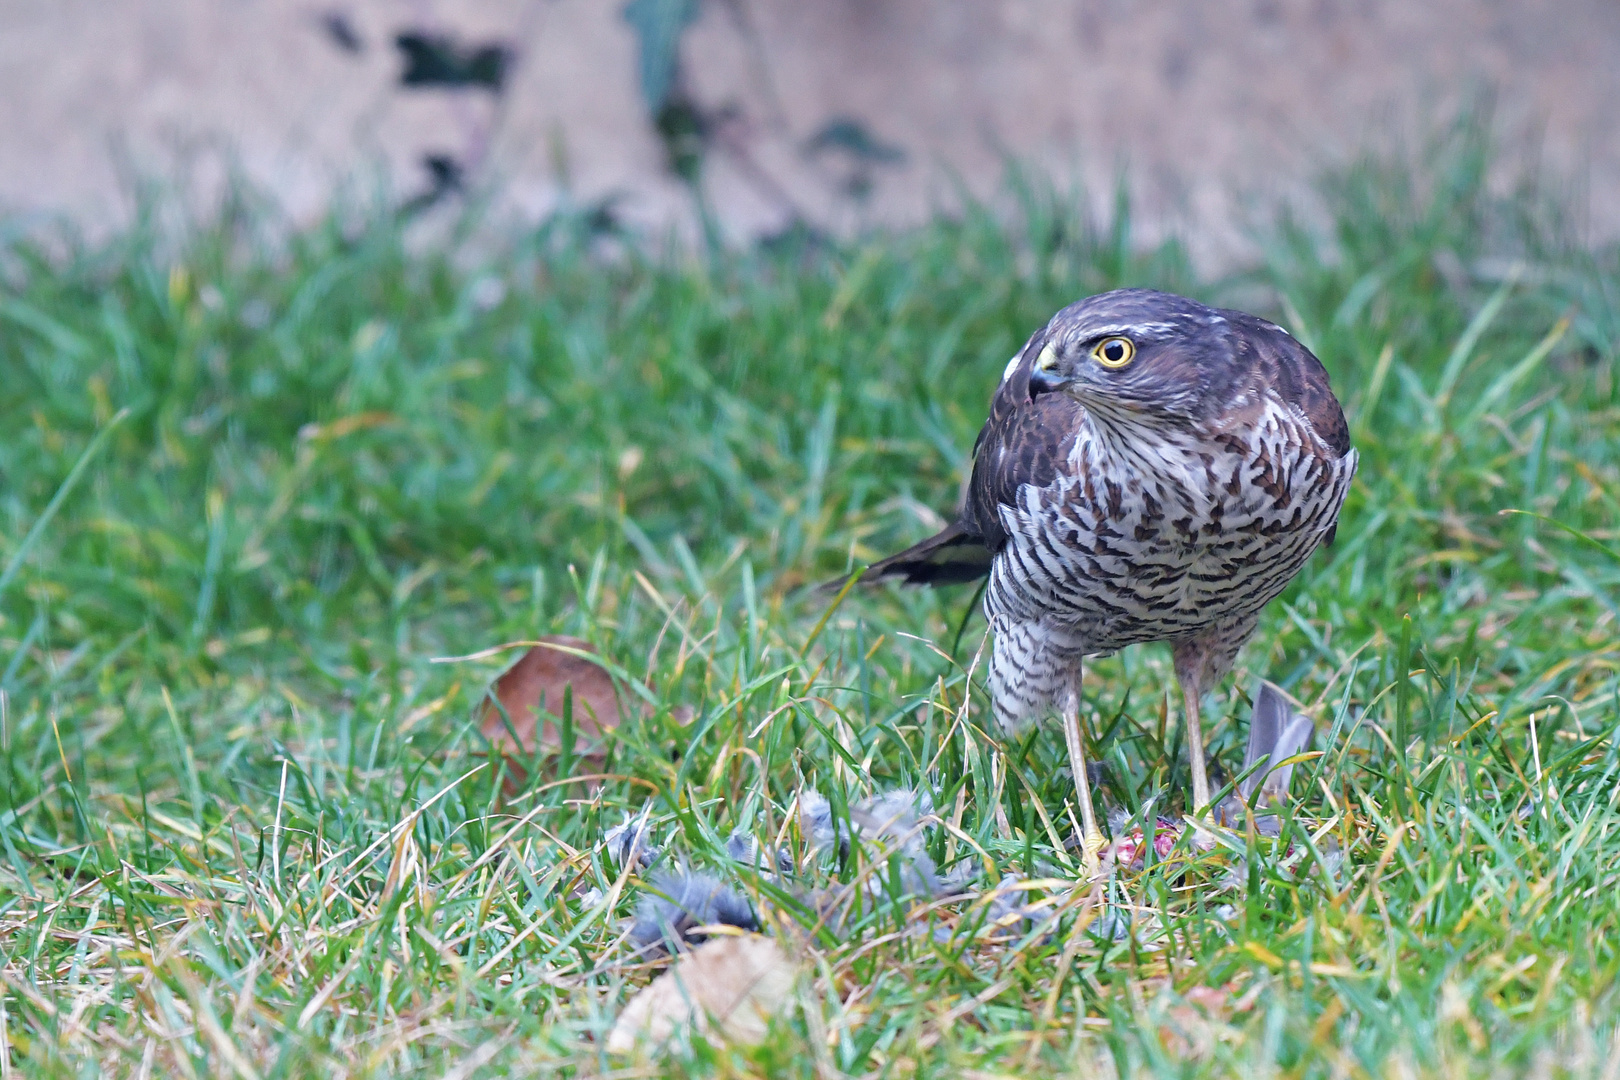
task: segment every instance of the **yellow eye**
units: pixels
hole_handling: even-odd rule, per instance
[[[1113,369],[1123,368],[1133,360],[1135,353],[1135,346],[1129,339],[1121,336],[1113,336],[1101,340],[1092,350],[1092,357],[1103,366]]]

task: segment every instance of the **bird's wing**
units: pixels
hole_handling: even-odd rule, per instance
[[[1031,340],[994,395],[989,416],[976,441],[968,495],[960,517],[963,528],[980,537],[989,553],[998,553],[1007,541],[999,507],[1016,505],[1020,487],[1026,483],[1045,488],[1066,468],[1068,452],[1085,416],[1084,407],[1066,393],[1050,393],[1031,398],[1029,386],[1031,366],[1043,338],[1039,334]]]
[[[1349,429],[1341,405],[1332,390],[1328,372],[1317,357],[1285,331],[1274,325],[1242,312],[1225,312],[1230,321],[1243,323],[1240,348],[1253,348],[1263,380],[1282,402],[1299,410],[1336,460],[1351,450]]]
[[[1247,313],[1227,310],[1220,313],[1241,330],[1237,346],[1238,350],[1252,351],[1263,383],[1286,405],[1293,407],[1306,419],[1334,461],[1341,459],[1352,450],[1349,428],[1341,406],[1331,387],[1329,374],[1318,358],[1282,328]],[[1322,540],[1322,546],[1330,546],[1336,537],[1337,521],[1333,521]]]
[[[871,565],[862,577],[862,584],[891,581],[915,585],[942,585],[966,583],[982,577],[989,571],[992,555],[978,535],[968,532],[959,521],[920,543]],[[823,591],[837,591],[847,578],[822,586]]]
[[[990,415],[975,441],[972,472],[966,501],[956,521],[940,532],[907,549],[871,565],[862,576],[862,584],[896,580],[908,584],[944,585],[971,582],[988,574],[993,557],[1007,542],[998,507],[1014,505],[1022,484],[1050,485],[1066,464],[1067,452],[1084,415],[1083,407],[1067,394],[1053,393],[1030,398],[1029,371],[1044,337],[1037,333],[1014,362],[992,397]],[[819,586],[822,592],[837,592],[848,579],[844,578]]]

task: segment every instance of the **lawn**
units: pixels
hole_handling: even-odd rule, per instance
[[[1322,222],[1266,225],[1253,268],[1199,276],[1175,248],[1136,245],[1125,208],[1094,226],[1033,185],[917,230],[838,242],[803,234],[745,251],[667,256],[581,212],[522,236],[421,239],[382,214],[347,212],[289,234],[247,200],[180,235],[141,225],[104,244],[0,244],[0,979],[4,1076],[787,1075],[1617,1075],[1620,1037],[1620,252],[1576,244],[1542,195],[1492,193],[1480,142],[1459,136],[1406,166],[1369,160],[1324,182]],[[1205,713],[1212,755],[1236,772],[1256,679],[1269,677],[1309,708],[1323,754],[1298,766],[1282,838],[1238,834],[1208,853],[1186,842],[1089,890],[1070,890],[1072,789],[1059,729],[1008,739],[988,719],[973,588],[855,590],[838,605],[804,588],[923,537],[952,509],[989,396],[1009,355],[1063,303],[1124,283],[1160,286],[1275,317],[1324,359],[1346,408],[1363,462],[1337,535],[1278,602]],[[665,869],[685,860],[740,889],[800,967],[792,997],[757,1047],[698,1037],[610,1056],[603,1039],[626,1000],[661,969],[624,938],[654,870],[622,870],[607,851],[608,829],[643,813]],[[616,673],[628,713],[601,761],[562,749],[505,765],[479,732],[488,683],[543,633],[587,638]],[[1097,798],[1138,820],[1180,812],[1188,776],[1166,648],[1146,645],[1090,664],[1084,689],[1091,753],[1108,764]],[[875,792],[921,788],[933,801],[927,853],[966,896],[908,897],[900,858],[805,856],[790,808],[811,787],[844,809]],[[1007,874],[1034,881],[1056,919],[998,931],[983,895]],[[800,854],[794,876],[775,880],[728,857],[725,839],[739,828]],[[802,897],[862,880],[881,883],[833,930]]]

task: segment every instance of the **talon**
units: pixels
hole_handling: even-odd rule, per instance
[[[1087,832],[1082,841],[1082,870],[1086,881],[1093,881],[1101,877],[1101,865],[1100,854],[1106,842],[1099,830],[1094,829]]]
[[[1193,832],[1193,848],[1201,852],[1207,852],[1213,850],[1216,845],[1213,831],[1206,807],[1203,813],[1196,812],[1186,815],[1187,826]]]

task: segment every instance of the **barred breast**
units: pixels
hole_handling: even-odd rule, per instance
[[[1223,624],[1251,628],[1258,612],[1284,588],[1333,528],[1357,463],[1354,450],[1335,457],[1297,411],[1267,396],[1242,421],[1217,431],[1132,431],[1128,438],[1089,416],[1078,427],[1066,468],[1048,486],[1025,485],[1000,515],[1009,540],[992,564],[983,607],[997,635],[989,674],[999,720],[1015,725],[1051,707],[1080,658],[1143,642],[1187,638]]]

